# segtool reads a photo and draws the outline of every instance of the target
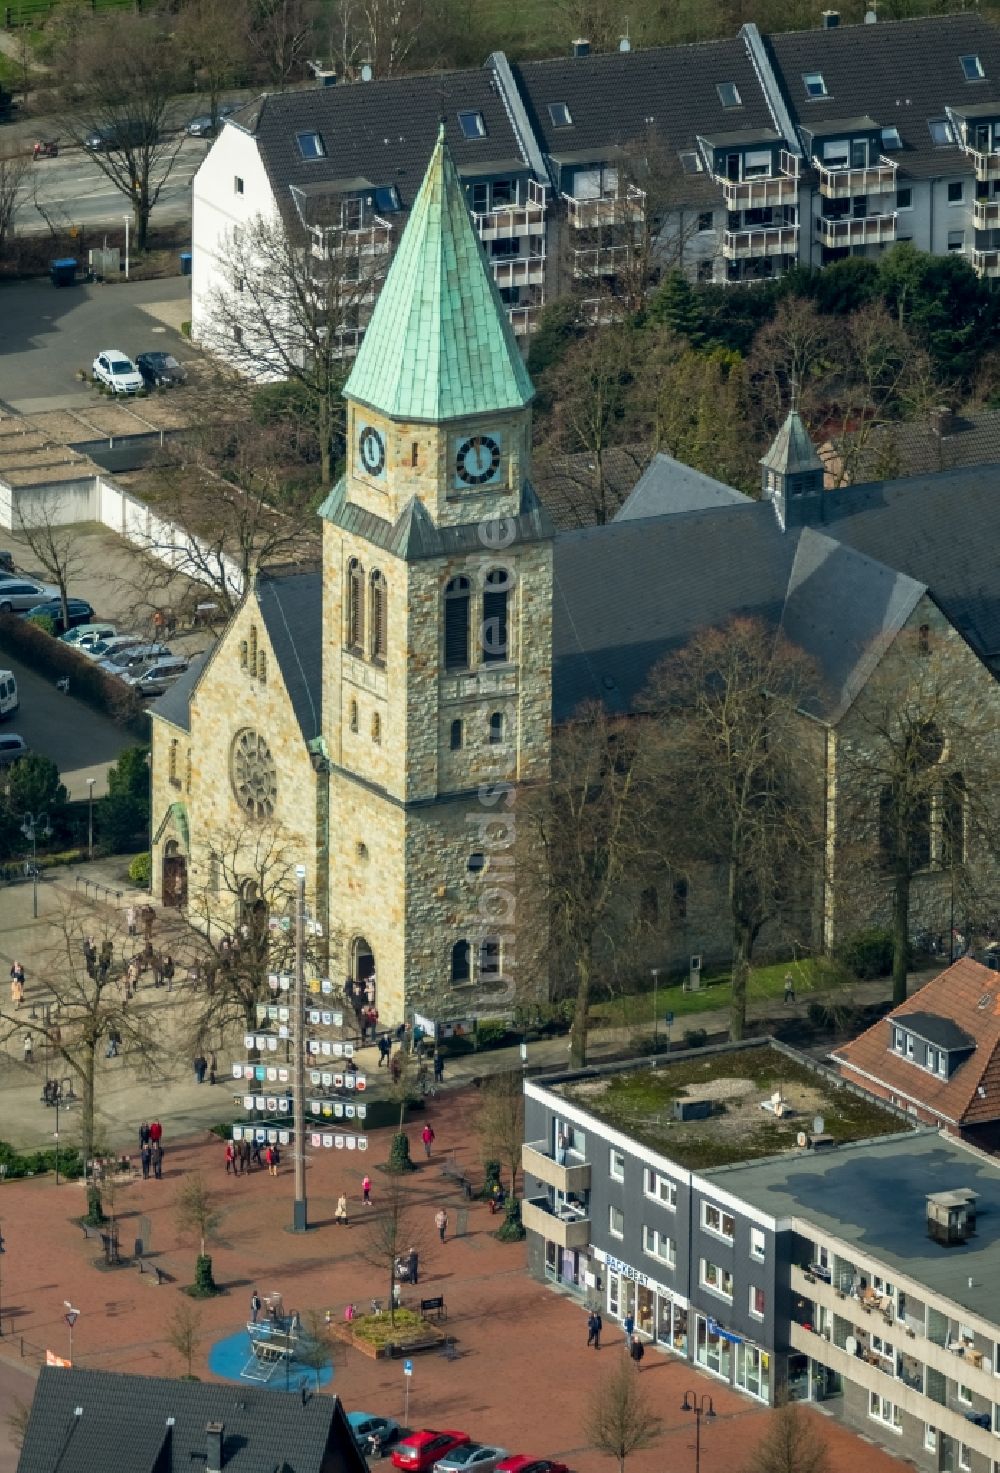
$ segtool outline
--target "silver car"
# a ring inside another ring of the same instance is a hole
[[[129,669],[144,665],[161,658],[171,656],[173,652],[166,646],[156,643],[140,643],[124,646],[114,650],[104,658],[99,660],[98,667],[108,673],[121,676]]]
[[[151,696],[163,694],[171,683],[188,669],[188,661],[178,656],[167,656],[126,669],[121,676],[124,682],[132,687],[141,696]]]
[[[43,584],[35,580],[26,578],[18,578],[4,580],[0,586],[0,613],[25,612],[44,600],[60,597],[58,588]]]
[[[436,1473],[494,1473],[497,1463],[507,1456],[506,1450],[498,1447],[471,1442],[457,1448],[433,1466]]]

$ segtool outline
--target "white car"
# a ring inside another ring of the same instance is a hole
[[[142,375],[134,362],[118,349],[107,349],[100,352],[93,362],[93,373],[95,380],[106,385],[114,394],[132,394],[144,389],[145,385]]]
[[[88,658],[95,661],[103,661],[116,651],[127,647],[136,646],[142,643],[140,636],[125,634],[109,636],[85,647],[80,651]]]

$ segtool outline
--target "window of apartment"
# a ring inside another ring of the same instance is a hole
[[[894,1404],[874,1391],[869,1393],[869,1417],[880,1422],[895,1432],[902,1433],[902,1419],[900,1409]]]
[[[930,1072],[936,1072],[937,1066],[938,1052],[933,1046],[928,1046],[926,1057],[926,1066]]]
[[[697,268],[696,273],[698,282],[703,283],[712,283],[714,276],[713,260],[709,259],[703,259],[697,263]]]
[[[925,1424],[923,1444],[926,1451],[933,1452],[937,1452],[937,1432],[935,1428],[929,1424]]]
[[[399,212],[401,208],[401,201],[397,188],[393,185],[376,187],[374,194],[374,203],[376,211],[383,215]]]
[[[939,1051],[937,1061],[937,1072],[939,1076],[947,1078],[948,1072],[948,1055],[943,1051]]]
[[[613,1236],[620,1239],[624,1237],[624,1214],[623,1209],[612,1204],[609,1209],[609,1233]]]
[[[563,102],[548,103],[548,111],[553,127],[560,128],[572,126],[573,120],[568,105]]]
[[[948,232],[947,241],[947,249],[949,253],[960,253],[964,251],[965,245],[965,232],[962,230],[953,230]]]
[[[700,1259],[700,1282],[702,1286],[731,1302],[733,1297],[733,1276],[731,1271],[704,1259]]]
[[[701,1220],[702,1226],[705,1230],[730,1241],[734,1239],[735,1221],[733,1215],[710,1203],[702,1202]]]
[[[609,1174],[612,1179],[620,1182],[624,1181],[625,1169],[625,1160],[624,1153],[612,1147],[609,1152]]]
[[[676,1245],[672,1239],[657,1229],[643,1224],[643,1251],[663,1264],[672,1268],[676,1266]]]
[[[970,1388],[959,1383],[958,1386],[958,1400],[965,1405],[972,1405],[973,1399],[973,1394]]]
[[[873,1333],[870,1337],[870,1345],[873,1352],[888,1360],[892,1360],[894,1355],[894,1348],[893,1344],[879,1335]]]
[[[464,139],[473,140],[484,138],[487,132],[483,117],[480,112],[470,110],[458,112],[458,120]]]
[[[984,79],[985,73],[980,58],[977,53],[961,56],[960,61],[964,76],[967,81],[974,81]]]
[[[904,1034],[905,1053],[906,1057],[911,1060],[914,1058],[914,1041],[912,1035]]]
[[[949,204],[960,204],[964,202],[964,182],[960,180],[958,181],[950,181],[947,186],[947,199]]]
[[[687,174],[695,174],[703,171],[703,162],[700,154],[693,150],[682,150],[677,154],[683,170]]]
[[[896,193],[896,206],[898,210],[909,210],[913,208],[912,199],[912,187],[900,187]]]
[[[821,98],[828,95],[825,81],[823,75],[818,72],[802,74],[802,79],[805,89],[808,98]]]
[[[748,179],[771,174],[772,158],[770,150],[747,150],[743,156],[743,178]]]
[[[905,1034],[900,1028],[893,1027],[893,1047],[895,1051],[902,1053],[904,1049]]]
[[[763,1262],[766,1254],[766,1239],[764,1230],[752,1226],[750,1236],[750,1256],[757,1261]]]
[[[765,1312],[765,1293],[763,1289],[751,1285],[749,1291],[749,1313],[754,1318],[763,1320]]]
[[[728,109],[738,108],[742,106],[742,100],[736,84],[731,82],[717,84],[717,92],[723,108]]]
[[[673,1180],[656,1172],[648,1166],[644,1168],[644,1192],[647,1197],[659,1203],[670,1210],[676,1210],[677,1204],[677,1186]]]
[[[244,195],[244,182],[243,178],[239,176],[234,176],[234,193],[237,195]]]
[[[887,151],[895,151],[902,148],[902,143],[901,136],[897,127],[892,126],[882,128],[881,133],[881,141],[883,149]]]
[[[823,163],[829,168],[847,168],[850,161],[850,146],[848,140],[844,139],[836,139],[823,142]]]
[[[946,118],[935,118],[928,120],[928,126],[933,143],[937,146],[952,146],[955,141],[954,131],[951,122]]]
[[[699,212],[697,226],[699,232],[706,232],[714,230],[714,211]]]
[[[322,158],[326,156],[325,145],[321,134],[315,131],[307,131],[296,134],[297,142],[300,153],[303,158],[309,160]]]
[[[972,1467],[972,1458],[971,1451],[965,1443],[959,1443],[958,1464],[961,1473],[971,1473]]]

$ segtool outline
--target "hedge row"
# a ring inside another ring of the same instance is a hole
[[[149,723],[147,714],[138,695],[116,678],[99,669],[95,662],[31,623],[11,614],[2,614],[0,618],[0,651],[20,660],[38,674],[50,676],[53,680],[69,678],[71,694],[148,740]]]

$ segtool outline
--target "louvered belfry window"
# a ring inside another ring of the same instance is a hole
[[[510,584],[508,573],[502,569],[496,569],[487,574],[483,595],[483,614],[481,640],[482,659],[484,663],[503,662],[508,659],[508,595]]]
[[[469,580],[463,576],[451,579],[445,588],[444,613],[445,664],[446,670],[467,669],[470,663],[470,604],[471,592]]]
[[[353,652],[359,654],[363,653],[364,623],[364,571],[357,559],[351,559],[348,566],[347,611],[347,646]]]
[[[387,658],[387,588],[385,579],[379,570],[374,570],[370,576],[370,657],[373,662],[384,665]]]

